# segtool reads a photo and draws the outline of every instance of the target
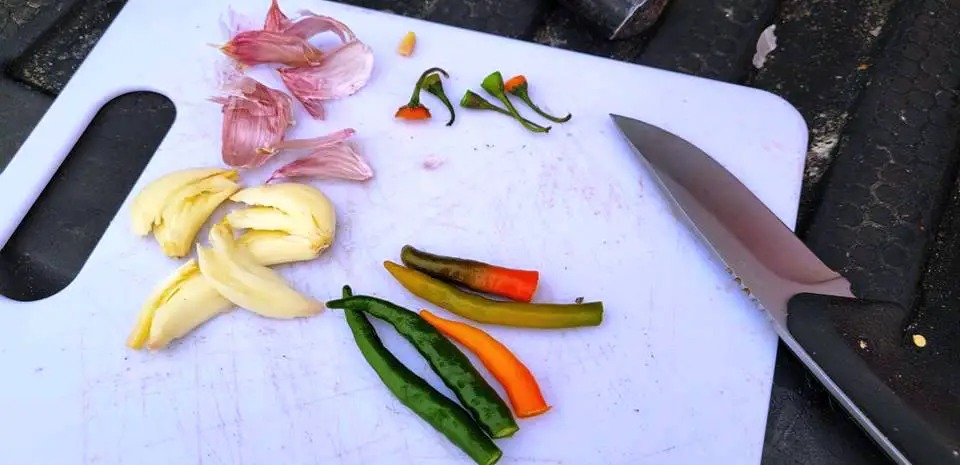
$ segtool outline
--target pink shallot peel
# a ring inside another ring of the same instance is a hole
[[[263,30],[274,32],[281,32],[289,26],[290,26],[291,22],[287,16],[280,10],[277,0],[272,0],[271,5],[269,9],[264,23]]]
[[[302,38],[283,33],[264,30],[252,30],[239,32],[220,48],[223,53],[244,65],[251,66],[260,64],[277,63],[293,67],[314,65],[319,63],[324,56],[323,52]]]
[[[221,15],[220,22],[221,32],[225,35],[225,39],[228,40],[240,32],[252,30],[256,30],[257,26],[251,18],[228,7],[225,15]]]
[[[309,149],[310,153],[306,156],[279,168],[267,179],[267,183],[277,179],[297,177],[316,177],[330,179],[340,179],[356,181],[364,181],[373,177],[373,172],[371,168],[354,148],[346,139],[354,135],[355,131],[351,127],[328,135],[310,139],[285,141],[278,146],[279,149]]]
[[[315,35],[325,32],[332,32],[336,33],[343,43],[357,39],[352,30],[345,24],[329,16],[319,15],[308,10],[301,10],[299,13],[303,16],[283,30],[285,34],[296,36],[305,39],[309,39]]]
[[[212,101],[221,104],[224,117],[222,127],[222,160],[229,166],[240,168],[250,168],[262,165],[269,158],[278,151],[287,129],[294,124],[291,97],[280,91],[269,88],[254,79],[244,76],[240,76],[225,85],[229,91],[226,95],[209,98]]]
[[[324,119],[325,113],[323,106],[324,101],[346,97],[359,91],[369,80],[373,69],[373,54],[369,47],[358,40],[352,40],[331,52],[313,66],[280,68],[278,72],[285,85],[302,104],[310,115],[316,119]]]

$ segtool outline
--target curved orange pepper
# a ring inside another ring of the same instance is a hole
[[[481,362],[493,375],[504,388],[516,415],[522,418],[531,417],[544,413],[551,408],[545,401],[535,378],[526,366],[505,346],[484,331],[461,322],[443,319],[425,310],[420,310],[419,315],[443,334],[453,339],[478,356]]]

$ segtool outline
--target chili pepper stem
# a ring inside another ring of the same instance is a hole
[[[519,98],[538,114],[543,117],[551,121],[558,123],[563,123],[568,121],[572,118],[572,114],[568,113],[565,117],[559,118],[551,115],[542,110],[535,104],[532,102],[526,89],[518,89],[512,93]]]
[[[490,110],[497,112],[515,119],[520,115],[516,116],[507,110],[496,105],[488,101],[479,95],[469,90],[468,90],[461,99],[460,106],[464,108]],[[543,127],[526,119],[521,116],[519,118],[529,124],[539,128]]]
[[[522,75],[517,75],[508,80],[504,85],[504,89],[507,93],[515,95],[519,98],[539,115],[551,121],[559,123],[563,123],[567,121],[573,116],[569,114],[565,117],[561,118],[555,117],[547,113],[534,104],[530,98],[528,92],[528,83],[526,77]]]
[[[426,70],[421,74],[415,86],[410,100],[407,104],[400,107],[395,113],[395,117],[411,120],[421,120],[430,119],[431,115],[428,108],[420,104],[420,93],[423,87],[425,81],[428,76],[434,73],[440,73],[447,77],[448,75],[446,71],[438,67],[434,67]]]
[[[445,77],[449,77],[448,73],[441,68],[437,67],[433,67],[424,71],[419,78],[415,86],[413,93],[409,102],[407,106],[418,106],[420,103],[419,99],[421,90],[423,86],[424,82],[428,75],[437,72],[442,73]]]
[[[445,94],[440,77],[436,73],[428,76],[424,81],[426,90],[438,98],[447,108],[450,113],[450,119],[446,124],[446,126],[451,126],[455,120],[455,111],[451,103]]]
[[[503,93],[496,97],[505,104],[505,105],[515,118],[526,128],[531,131],[541,133],[549,133],[551,127],[547,126],[531,125],[529,121],[521,116],[519,114],[515,108],[509,100]]]
[[[504,90],[504,84],[502,76],[499,71],[495,71],[486,77],[482,82],[481,87],[491,95],[495,97],[503,103],[510,112],[512,116],[526,128],[532,132],[541,133],[548,133],[551,128],[549,126],[545,127],[536,125],[531,125],[528,121],[521,117],[515,108],[506,96]]]

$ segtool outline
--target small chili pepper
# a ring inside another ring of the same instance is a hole
[[[505,346],[487,333],[467,324],[441,318],[425,310],[420,310],[419,315],[443,334],[458,342],[477,355],[481,362],[499,382],[505,390],[517,416],[523,418],[532,417],[546,412],[551,408],[545,401],[536,380],[528,368]]]
[[[522,75],[511,77],[505,84],[505,91],[518,97],[539,115],[547,119],[557,123],[563,123],[569,121],[573,115],[569,114],[562,118],[555,117],[545,112],[532,102],[528,93],[528,84],[526,78]]]
[[[526,127],[529,131],[536,132],[549,133],[550,127],[544,127],[537,125],[531,125],[527,123],[525,119],[521,117],[507,97],[504,90],[504,82],[500,72],[497,71],[487,76],[481,83],[481,87],[487,92],[502,102],[513,117]]]
[[[535,271],[512,269],[473,260],[438,255],[419,250],[406,244],[401,251],[401,261],[408,267],[445,281],[460,285],[472,290],[500,296],[523,302],[530,302],[538,287],[539,273]]]
[[[480,465],[492,465],[499,461],[503,453],[478,426],[464,409],[442,394],[400,362],[383,344],[372,325],[362,311],[346,309],[345,314],[346,320],[361,354],[390,391],[397,399],[447,438]],[[352,294],[348,286],[344,286],[343,297],[349,298]]]
[[[578,304],[540,304],[499,301],[463,291],[455,286],[433,278],[426,274],[386,260],[383,265],[407,290],[420,298],[460,316],[476,322],[509,326],[550,329],[589,326],[597,326],[602,323],[603,309],[603,302],[593,302]]]
[[[344,309],[361,310],[390,324],[422,354],[432,368],[466,408],[484,431],[493,438],[502,438],[512,436],[519,428],[508,407],[493,388],[481,375],[462,351],[416,313],[387,301],[373,297],[357,295],[352,297],[327,302],[327,307]]]
[[[448,78],[448,73],[442,69],[437,67],[433,67],[428,69],[421,74],[416,84],[410,100],[406,105],[400,107],[394,117],[411,120],[422,120],[431,118],[431,114],[428,108],[424,106],[420,103],[420,93],[425,81],[426,77],[431,74],[437,72],[441,73]]]
[[[464,95],[460,102],[460,106],[464,108],[472,109],[491,110],[513,118],[515,116],[507,110],[489,102],[481,96],[469,90]],[[545,133],[547,129],[524,118],[520,117],[523,124],[533,126],[544,129]]]
[[[451,126],[455,120],[455,114],[453,106],[445,94],[439,74],[440,73],[434,73],[426,77],[424,81],[424,88],[430,93],[440,99],[450,112],[450,119],[446,124],[446,126]]]

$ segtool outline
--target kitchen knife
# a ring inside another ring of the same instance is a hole
[[[611,115],[615,124],[664,191],[679,219],[688,225],[725,264],[746,293],[767,313],[781,339],[894,462],[905,465],[960,464],[960,438],[944,436],[915,412],[873,372],[850,344],[841,338],[831,321],[830,313],[836,311],[881,312],[899,304],[861,299],[854,296],[846,279],[826,266],[739,180],[703,151],[680,137],[656,126],[623,116]]]

